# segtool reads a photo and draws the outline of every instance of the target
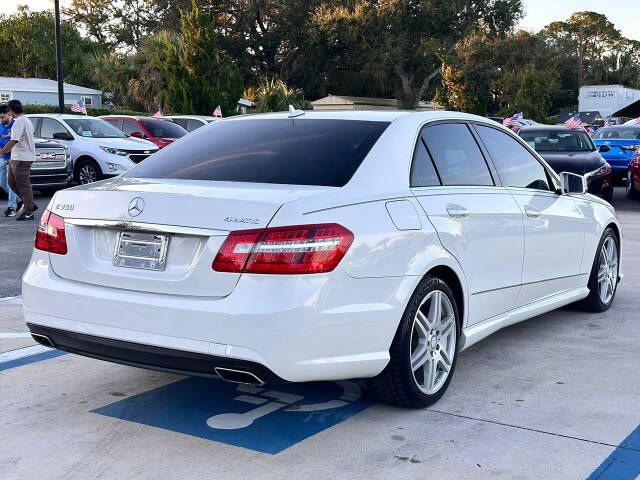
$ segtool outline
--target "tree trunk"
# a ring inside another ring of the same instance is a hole
[[[579,36],[578,43],[578,89],[583,85],[583,68],[584,46],[584,37],[583,26],[580,26]]]

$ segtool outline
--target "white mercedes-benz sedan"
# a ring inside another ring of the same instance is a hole
[[[32,260],[23,278],[23,299],[27,324],[37,342],[66,351],[123,364],[192,375],[215,376],[237,383],[291,382],[367,378],[370,391],[377,399],[409,407],[424,407],[441,398],[451,380],[459,352],[501,328],[574,302],[583,310],[602,312],[612,304],[620,277],[621,229],[611,204],[586,193],[583,177],[556,173],[518,136],[487,118],[448,112],[295,112],[227,119],[201,128],[145,160],[118,178],[57,192],[39,224]]]

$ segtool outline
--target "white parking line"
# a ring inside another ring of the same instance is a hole
[[[14,350],[0,354],[0,364],[10,361],[19,359],[30,356],[49,351],[51,351],[51,349],[47,347],[40,345],[31,346]]]
[[[4,333],[0,333],[0,339],[13,338],[30,338],[31,334],[28,332],[6,332]]]
[[[11,297],[6,297],[0,298],[0,303],[22,304],[22,297],[20,296],[13,296]]]

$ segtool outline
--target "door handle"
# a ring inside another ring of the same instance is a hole
[[[527,216],[530,217],[535,218],[540,216],[541,212],[536,208],[530,205],[525,205],[524,209]]]
[[[467,217],[470,213],[470,211],[465,208],[461,206],[455,205],[457,206],[451,206],[447,207],[447,211],[450,217],[459,218]]]

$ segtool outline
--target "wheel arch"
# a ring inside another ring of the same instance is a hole
[[[465,290],[464,291],[462,281],[455,270],[449,266],[442,264],[430,268],[424,277],[431,275],[432,276],[436,276],[443,280],[450,287],[454,294],[456,302],[458,307],[461,320],[460,328],[462,328],[466,313]]]
[[[73,177],[76,182],[79,181],[78,176],[78,170],[79,166],[85,161],[90,161],[94,163],[97,167],[99,173],[102,173],[102,168],[99,162],[92,156],[87,154],[83,154],[76,158],[73,165]]]

